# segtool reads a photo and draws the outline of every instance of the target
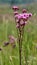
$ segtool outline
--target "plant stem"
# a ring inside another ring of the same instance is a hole
[[[22,44],[23,38],[24,28],[23,30],[24,26],[21,31],[21,26],[19,29],[19,55],[20,61],[20,65],[22,65]],[[19,25],[20,25],[20,24],[19,23]]]
[[[21,50],[20,43],[20,39],[19,42],[19,53],[20,65],[21,65]]]
[[[21,44],[21,32],[19,27],[19,53],[20,65],[21,65],[21,49],[22,51]]]

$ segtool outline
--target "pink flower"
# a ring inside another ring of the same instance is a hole
[[[22,26],[23,26],[28,22],[21,21],[20,24]]]
[[[27,15],[26,17],[28,21],[29,16]]]
[[[9,41],[10,43],[14,43],[15,41],[15,37],[11,35],[9,37]]]
[[[33,16],[32,15],[32,13],[29,13],[29,17]]]
[[[14,6],[11,8],[15,11],[19,10],[18,6]]]
[[[26,16],[23,16],[23,21],[27,21],[28,20]]]
[[[23,14],[19,14],[18,16],[18,20],[24,19],[23,18],[24,15]]]
[[[18,15],[18,12],[16,11],[15,10],[14,15]]]
[[[11,40],[15,39],[14,36],[10,35],[9,38],[9,39],[13,39]]]
[[[24,9],[23,8],[22,13],[27,13],[27,11],[28,10]]]
[[[25,24],[24,20],[23,22],[22,20],[20,23],[21,26],[24,26]]]
[[[25,16],[29,16],[29,14],[27,13],[22,14]]]
[[[14,18],[18,18],[16,19],[21,20],[22,19],[24,15],[22,14],[18,14],[14,16],[16,17]]]
[[[23,17],[19,14],[17,15],[15,15],[15,20],[16,18],[19,22],[22,18]]]

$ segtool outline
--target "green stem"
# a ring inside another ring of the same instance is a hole
[[[22,57],[21,53],[22,49],[21,40],[21,27],[19,27],[19,53],[20,65],[22,65],[21,57]],[[19,24],[20,26],[20,23]]]

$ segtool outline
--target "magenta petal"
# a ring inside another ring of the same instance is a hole
[[[27,21],[27,17],[24,17],[23,15],[23,20],[26,21]]]
[[[21,21],[20,24],[21,26],[25,24],[24,21]]]

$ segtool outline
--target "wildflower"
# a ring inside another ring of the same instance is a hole
[[[19,52],[20,64],[21,65],[21,58],[22,46],[23,35],[24,31],[24,27],[27,22],[26,22],[29,18],[30,17],[33,15],[31,13],[27,13],[27,10],[25,9],[23,9],[21,14],[17,14],[19,13],[15,11],[19,10],[18,9],[18,7],[14,6],[13,9],[15,12],[14,12],[16,23],[16,27],[19,29],[17,30],[19,35],[18,35],[19,47]],[[10,40],[14,42],[14,40],[10,39]],[[15,47],[15,44],[13,44],[13,47]],[[28,60],[27,64],[29,62]],[[22,33],[22,31],[23,31],[23,32]]]
[[[21,26],[25,24],[24,23],[26,22],[22,21],[20,23]]]
[[[14,6],[11,8],[15,11],[19,10],[18,6]]]
[[[21,21],[20,24],[22,26],[23,26],[28,22]]]
[[[15,43],[15,40],[14,36],[10,35],[9,38],[9,42],[11,43]]]
[[[19,21],[23,18],[22,17],[21,15],[18,15],[18,19]]]
[[[29,13],[29,17],[33,16],[32,15],[32,13]]]
[[[9,45],[9,42],[4,42],[4,45],[2,46],[6,46]]]
[[[9,38],[9,42],[10,42],[12,47],[15,48],[16,47],[15,40],[16,42],[16,38],[14,36],[10,35]]]
[[[17,17],[19,21],[20,22],[23,18],[23,14],[19,14]]]
[[[19,13],[16,11],[15,10],[14,15],[17,15]]]
[[[24,13],[23,16],[29,16],[29,14],[28,13]]]
[[[23,20],[26,21],[28,20],[26,16],[23,16]]]
[[[27,13],[27,11],[28,10],[24,9],[23,8],[22,13]]]
[[[15,40],[13,39],[15,39],[14,36],[10,35],[9,34],[9,39]]]

